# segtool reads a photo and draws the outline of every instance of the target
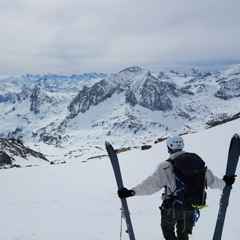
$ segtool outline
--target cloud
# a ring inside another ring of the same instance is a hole
[[[240,4],[239,0],[232,0],[227,2],[223,0],[203,0],[198,2],[187,0],[178,1],[170,0],[145,0],[141,1],[135,0],[84,0],[43,0],[39,1],[27,0],[3,0],[0,4],[0,29],[1,33],[0,44],[0,74],[46,73],[50,72],[64,74],[82,73],[91,71],[108,72],[117,72],[123,68],[136,65],[152,70],[161,70],[161,68],[185,68],[197,66],[207,67],[235,61],[239,62],[240,43],[240,19],[239,10]]]

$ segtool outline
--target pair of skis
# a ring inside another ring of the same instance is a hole
[[[219,206],[219,210],[216,224],[214,233],[213,240],[221,240],[223,229],[225,218],[232,186],[231,185],[225,187],[222,192]],[[231,176],[235,175],[239,157],[240,155],[240,137],[237,133],[232,137],[229,148],[227,164],[225,176]],[[119,164],[117,155],[114,149],[110,143],[106,142],[105,145],[112,164],[113,169],[117,184],[118,189],[122,189],[124,187],[123,183]],[[126,221],[127,231],[129,235],[130,240],[135,240],[135,237],[132,225],[128,207],[126,198],[121,198],[122,208],[123,213]]]

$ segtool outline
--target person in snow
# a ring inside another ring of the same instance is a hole
[[[173,176],[173,166],[169,160],[160,163],[156,168],[153,174],[146,178],[143,182],[139,184],[135,187],[131,189],[123,188],[118,190],[118,194],[119,198],[125,198],[135,196],[151,195],[162,189],[165,189],[165,193],[162,198],[163,200],[163,206],[166,201],[167,202],[169,194],[175,192],[176,186],[175,180]],[[166,240],[189,240],[189,234],[192,234],[193,225],[193,211],[179,208],[178,211],[179,215],[173,221],[169,221],[165,216],[170,215],[164,211],[161,211],[161,227],[163,235]],[[183,149],[184,147],[184,141],[182,137],[178,135],[170,136],[166,141],[169,155],[170,153],[169,159],[174,159],[184,153]],[[210,169],[207,169],[207,186],[211,188],[216,188],[223,189],[227,185],[232,185],[235,181],[235,176],[225,176],[221,179],[215,176]],[[176,233],[174,232],[176,227]]]

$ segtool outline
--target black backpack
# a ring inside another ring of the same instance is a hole
[[[180,206],[184,207],[188,209],[197,209],[202,208],[206,206],[206,198],[207,176],[206,174],[207,168],[204,161],[195,153],[187,153],[187,152],[180,155],[174,159],[166,160],[172,163],[173,167],[173,174],[175,179],[176,185],[176,190],[172,194],[177,196],[176,199],[176,204]]]

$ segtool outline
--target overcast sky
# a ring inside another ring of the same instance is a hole
[[[191,0],[0,0],[0,75],[20,75],[28,73],[34,73],[44,74],[49,73],[70,75],[74,73],[79,74],[87,72],[93,72],[116,73],[127,67],[138,66],[153,71],[172,69],[175,70],[195,68],[205,70],[215,70],[236,63],[240,63],[240,0],[201,0],[197,1]]]

